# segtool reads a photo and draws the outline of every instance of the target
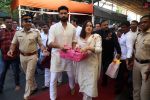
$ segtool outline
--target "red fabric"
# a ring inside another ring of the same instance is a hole
[[[57,100],[82,100],[82,95],[83,94],[79,93],[79,86],[77,85],[75,86],[75,90],[76,90],[74,95],[72,96],[70,93],[69,85],[68,84],[64,84],[66,85],[63,85],[57,88],[58,94],[58,96]],[[114,81],[111,80],[110,85],[109,83],[108,87],[100,87],[100,83],[98,88],[99,94],[99,96],[98,97],[93,99],[94,100],[115,100],[114,87]],[[43,92],[42,92],[37,95],[32,96],[29,100],[49,100],[49,92],[48,90]]]
[[[50,64],[51,56],[50,55],[45,57],[44,58],[41,62],[42,67],[46,68],[50,68]]]
[[[44,57],[44,58],[41,62],[42,67],[46,68],[50,68],[51,60],[51,49],[53,48],[50,48],[47,46],[49,53],[50,53],[49,56]],[[46,43],[47,45],[48,40]]]
[[[10,30],[4,29],[0,31],[0,48],[2,52],[3,59],[5,60],[9,60],[13,59],[17,56],[15,55],[14,56],[14,58],[12,58],[8,56],[7,57],[7,53],[10,47],[11,43],[12,40],[16,31],[13,29]],[[13,54],[17,54],[15,53]]]

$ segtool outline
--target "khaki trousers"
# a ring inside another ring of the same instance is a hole
[[[37,88],[37,85],[35,79],[35,71],[38,59],[38,57],[36,53],[35,55],[27,56],[20,55],[20,59],[21,65],[26,76],[25,75],[26,79],[26,84],[25,89],[24,98],[26,98],[31,95],[31,92]]]
[[[145,76],[145,71],[146,71],[149,65],[147,64],[141,64],[136,61],[134,61],[134,65],[135,64],[133,68],[133,99],[136,100],[150,100],[150,75],[147,81],[145,81],[146,75]]]

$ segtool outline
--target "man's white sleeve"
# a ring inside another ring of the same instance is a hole
[[[48,40],[48,44],[49,46],[52,41],[53,43],[55,39],[54,34],[54,28],[55,30],[54,26],[51,26],[50,30],[49,31]]]
[[[126,38],[126,42],[127,52],[127,58],[131,58],[132,56],[133,50],[133,46],[134,42],[133,44],[132,34],[127,34]]]

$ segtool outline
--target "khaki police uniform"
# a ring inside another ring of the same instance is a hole
[[[146,33],[142,33],[138,34],[135,44],[135,61],[133,69],[133,96],[134,100],[150,100],[150,76],[146,82],[146,75],[145,73],[150,65],[150,27]]]
[[[35,90],[37,87],[35,80],[35,76],[34,78],[36,66],[38,59],[37,49],[37,44],[42,44],[42,42],[40,34],[37,30],[33,29],[31,29],[27,32],[24,31],[24,29],[21,30],[16,32],[12,41],[13,44],[19,45],[20,55],[21,66],[22,66],[24,73],[25,71],[26,77],[26,82],[24,98],[26,99],[31,94],[33,90]]]

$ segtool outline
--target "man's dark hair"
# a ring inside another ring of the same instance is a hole
[[[60,10],[67,10],[68,13],[69,11],[68,7],[64,6],[61,6],[58,8],[58,12],[60,12]]]
[[[72,21],[77,23],[77,19],[75,18],[73,18]]]
[[[95,23],[95,26],[97,24],[101,25],[101,23],[97,23],[99,22]]]
[[[122,33],[122,29],[119,29],[116,31]]]
[[[104,19],[104,21],[103,19],[100,23],[100,25],[105,22],[109,20]]]
[[[130,21],[133,22],[137,24],[138,26],[138,22],[139,21],[135,20]]]
[[[145,15],[140,18],[140,20],[146,17],[149,18],[150,21],[150,14],[147,15]]]
[[[6,21],[6,19],[13,19],[9,16],[8,16],[4,18],[4,21]]]
[[[22,15],[22,20],[25,19],[29,19],[27,18],[32,19],[30,15],[26,14],[24,15]]]
[[[126,25],[124,26],[130,27],[130,22],[129,21],[125,21],[123,22],[122,22],[120,26]]]
[[[49,27],[49,24],[45,22],[41,22],[43,23],[40,23],[40,27],[45,26],[45,25]]]

